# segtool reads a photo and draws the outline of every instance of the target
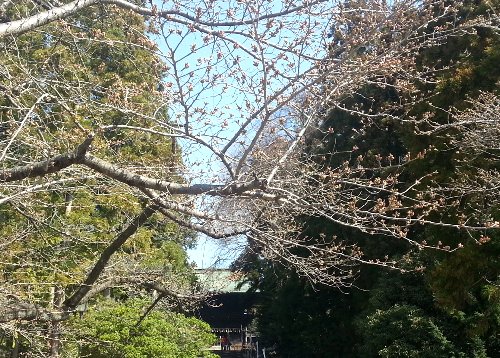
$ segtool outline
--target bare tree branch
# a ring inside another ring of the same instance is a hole
[[[93,134],[87,137],[85,141],[81,144],[72,152],[61,154],[39,162],[23,166],[6,169],[0,171],[0,182],[10,182],[20,180],[27,178],[39,177],[58,172],[70,166],[81,162],[89,148],[94,138]]]
[[[283,263],[314,282],[340,287],[353,284],[359,263],[397,268],[399,263],[390,259],[368,260],[358,246],[336,237],[306,237],[302,217],[322,218],[334,224],[373,235],[374,240],[384,234],[414,247],[453,251],[459,247],[433,246],[411,235],[414,228],[436,226],[463,232],[480,244],[500,224],[486,203],[497,206],[500,184],[498,172],[498,96],[492,91],[471,100],[470,109],[432,108],[424,119],[411,118],[411,107],[430,101],[419,94],[418,87],[440,84],[443,66],[418,67],[418,56],[426,50],[481,27],[496,31],[499,17],[493,10],[488,17],[460,22],[456,15],[459,4],[409,0],[344,2],[322,0],[269,2],[264,0],[223,2],[163,1],[163,8],[140,6],[125,0],[76,0],[65,3],[38,1],[30,4],[31,15],[16,12],[15,2],[2,3],[18,17],[1,24],[0,97],[0,204],[10,215],[0,245],[13,269],[46,270],[65,277],[66,286],[75,290],[60,310],[48,309],[36,301],[23,303],[7,300],[0,310],[0,321],[22,320],[61,321],[80,304],[110,285],[141,286],[181,300],[192,296],[160,280],[150,280],[144,275],[134,279],[134,270],[125,267],[120,277],[111,277],[114,263],[134,255],[118,252],[155,211],[163,214],[171,224],[219,239],[246,236],[258,255]],[[438,182],[434,168],[415,176],[410,167],[437,149],[430,147],[418,153],[380,154],[372,147],[362,153],[357,147],[338,149],[337,143],[363,138],[363,132],[383,120],[416,126],[419,135],[442,135],[449,147],[474,156],[480,154],[493,165],[476,168],[447,185]],[[363,91],[366,87],[393,93],[396,98],[383,105],[347,105],[357,99],[370,104],[378,101]],[[342,132],[324,125],[331,111],[356,119]],[[4,275],[6,291],[17,292],[17,275]],[[449,123],[433,121],[432,112],[447,111]],[[484,198],[485,206],[471,200],[465,211],[460,201],[471,196]],[[129,217],[143,206],[145,195],[152,204],[130,221]],[[57,264],[62,252],[72,269]],[[102,224],[105,220],[129,223],[122,231],[116,223]],[[32,33],[28,41],[18,41],[16,35]],[[457,218],[443,219],[448,212],[457,212]],[[107,33],[116,27],[124,36]],[[83,271],[89,262],[95,262],[89,272]],[[82,133],[96,132],[82,141]],[[45,297],[44,288],[39,288],[38,297]],[[99,26],[93,17],[98,12],[100,17]],[[141,24],[135,27],[128,17]]]
[[[133,219],[125,229],[114,239],[112,243],[103,250],[98,260],[95,264],[85,280],[75,292],[64,302],[63,306],[70,309],[74,309],[78,305],[91,289],[93,284],[96,282],[108,263],[112,255],[117,252],[128,239],[153,215],[156,209],[154,206],[147,206],[137,217]]]
[[[233,21],[213,22],[201,21],[200,19],[179,11],[159,11],[153,8],[145,8],[124,0],[76,0],[67,4],[51,8],[45,11],[27,18],[15,21],[0,24],[0,37],[8,35],[19,35],[59,19],[65,18],[74,14],[87,7],[97,4],[113,4],[125,9],[131,10],[141,15],[156,16],[171,20],[173,16],[178,16],[194,23],[209,27],[232,27],[242,25],[248,25],[272,18],[298,12],[310,6],[326,1],[327,0],[318,0],[295,7],[292,7],[285,11],[261,16],[253,19],[242,21]]]
[[[44,322],[63,321],[69,318],[69,312],[55,310],[53,311],[47,309],[33,304],[21,302],[15,302],[11,303],[6,303],[2,304],[2,308],[0,310],[0,323],[2,323],[19,320],[32,321],[46,321]]]

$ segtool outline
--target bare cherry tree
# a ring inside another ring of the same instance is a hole
[[[471,231],[499,228],[498,221],[443,223],[432,221],[428,215],[454,204],[445,193],[430,193],[416,181],[400,189],[398,175],[366,178],[362,157],[354,167],[348,162],[336,168],[322,166],[304,150],[307,134],[320,128],[326,109],[335,108],[358,113],[368,120],[385,116],[404,121],[408,102],[372,113],[343,107],[343,100],[365,85],[391,86],[413,98],[416,82],[436,81],[435,68],[418,68],[415,63],[419,50],[446,42],[448,38],[478,26],[498,27],[498,14],[492,11],[491,17],[455,25],[455,7],[444,1],[361,1],[339,2],[328,0],[278,1],[170,1],[147,3],[118,0],[33,1],[27,10],[17,11],[14,2],[3,2],[6,21],[0,24],[0,35],[9,58],[1,64],[3,97],[0,158],[1,205],[9,205],[34,225],[50,225],[52,220],[33,210],[52,203],[33,200],[36,194],[54,191],[68,192],[67,208],[80,205],[70,194],[83,187],[100,198],[111,190],[124,193],[136,212],[102,250],[83,263],[72,293],[59,306],[49,308],[5,291],[0,316],[2,323],[14,320],[61,320],[101,289],[118,284],[148,285],[174,297],[184,297],[188,293],[168,289],[169,281],[160,286],[150,280],[130,279],[130,271],[123,271],[119,283],[112,279],[121,248],[155,215],[162,214],[165,220],[218,239],[247,235],[258,243],[260,255],[287,263],[312,281],[338,286],[349,284],[356,264],[367,262],[359,248],[326,237],[323,243],[303,238],[297,216],[318,216],[367,233],[395,236],[421,248],[427,246],[408,237],[409,228],[417,224],[440,225]],[[84,22],[77,16],[89,10],[104,24],[113,11],[122,19],[137,14],[147,18],[149,36],[141,34],[125,46],[147,50],[158,59],[149,65],[165,72],[158,89],[126,83],[97,87],[78,75],[77,67],[68,73],[54,69],[56,58],[35,60],[48,65],[44,76],[33,72],[24,56],[22,36],[32,34],[48,47],[60,41],[120,46],[124,44],[103,30],[92,30],[92,20]],[[184,166],[161,157],[161,153],[144,162],[119,150],[133,136],[183,156]],[[491,135],[499,130],[494,105],[499,100],[494,96],[487,105],[493,115],[473,125]],[[410,152],[403,162],[380,157],[379,166],[401,166],[426,154]],[[477,113],[473,110],[457,115],[452,124],[463,127],[469,119],[475,122]],[[23,232],[2,236],[2,246],[23,241]],[[140,96],[145,93],[154,95],[155,106],[141,104]],[[97,119],[112,116],[122,119],[112,123]],[[44,126],[55,126],[55,136],[42,130]],[[397,263],[382,260],[368,263],[391,266]],[[55,25],[64,35],[53,36]],[[80,235],[85,236],[85,226],[79,227]]]

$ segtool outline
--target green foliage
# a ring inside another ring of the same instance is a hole
[[[314,287],[305,279],[297,277],[295,273],[279,265],[268,263],[261,261],[259,274],[260,278],[258,285],[260,298],[257,311],[256,325],[261,337],[261,344],[267,347],[274,347],[280,357],[348,357],[353,356],[356,339],[352,318],[356,311],[362,310],[362,304],[366,297],[366,292],[358,291],[353,291],[351,296],[332,288]]]
[[[383,353],[405,356],[410,356],[415,353],[419,356],[428,356],[428,349],[435,350],[436,356],[477,357],[486,357],[496,350],[493,343],[488,341],[495,336],[494,325],[493,320],[489,320],[493,325],[484,330],[484,316],[480,314],[481,308],[477,307],[477,311],[468,313],[456,310],[452,311],[444,309],[436,304],[433,289],[429,285],[428,275],[421,273],[411,273],[401,274],[394,272],[382,274],[371,290],[367,307],[364,312],[357,315],[356,322],[356,332],[360,335],[359,356],[377,356],[386,347],[393,347]]]
[[[396,305],[386,310],[378,310],[360,323],[364,344],[360,349],[360,356],[367,357],[421,357],[425,358],[438,357],[454,357],[452,344],[446,338],[430,317],[428,317],[417,307],[406,305]]]
[[[451,309],[463,309],[469,305],[474,305],[479,303],[484,294],[481,290],[486,289],[488,300],[491,303],[500,303],[496,293],[486,288],[492,286],[498,278],[500,274],[500,244],[498,239],[495,239],[490,242],[481,246],[473,244],[469,245],[455,254],[445,258],[440,264],[431,271],[429,276],[438,303],[442,306]]]
[[[196,358],[200,357],[215,358],[216,356],[205,350],[212,345],[216,337],[210,333],[210,327],[205,323],[194,318],[189,318],[177,313],[155,310],[149,313],[141,323],[137,325],[141,316],[146,302],[140,300],[133,299],[120,303],[108,300],[100,302],[97,306],[91,309],[81,318],[74,317],[70,323],[70,328],[75,341],[68,343],[67,352],[74,351],[74,345],[78,346],[79,356],[103,357],[146,358],[154,357],[161,358]]]
[[[409,246],[402,242],[346,229],[317,217],[301,217],[304,227],[303,235],[313,240],[336,235],[346,243],[361,246],[366,258],[387,256],[401,263],[402,268],[409,270],[419,267],[423,271],[404,273],[372,267],[362,267],[353,288],[342,288],[343,294],[332,288],[311,286],[290,272],[258,260],[254,266],[255,283],[263,295],[259,318],[260,330],[268,346],[275,344],[279,357],[494,357],[500,350],[500,342],[499,237],[492,229],[479,233],[462,232],[453,229],[420,225],[411,228],[408,238],[417,242],[444,247],[464,247],[453,252],[439,250],[409,251]],[[456,189],[488,179],[478,176],[478,170],[498,170],[498,150],[493,149],[479,154],[457,148],[454,141],[464,136],[452,127],[436,134],[417,135],[414,124],[396,121],[397,116],[418,120],[430,116],[435,123],[450,123],[450,112],[467,109],[482,90],[498,93],[500,80],[500,36],[494,30],[478,27],[439,45],[422,50],[417,60],[417,67],[438,69],[436,81],[413,84],[417,90],[405,111],[400,111],[399,104],[409,100],[404,92],[390,86],[383,88],[371,85],[353,89],[353,94],[343,99],[341,104],[352,112],[338,108],[326,109],[321,131],[310,133],[306,140],[306,154],[317,158],[318,167],[336,169],[346,165],[354,169],[362,165],[364,178],[398,176],[398,188],[402,191],[426,174],[433,172],[432,179],[422,180],[419,187],[436,193],[444,189],[447,195],[457,197],[456,203],[444,210],[431,213],[430,218],[436,222],[456,223],[466,216],[472,225],[500,219],[498,208],[490,205],[487,193],[473,190],[462,192]],[[499,9],[499,1],[465,1],[455,19],[463,22]],[[359,110],[368,113],[388,112],[391,116],[368,118],[358,115]],[[396,83],[398,74],[385,77],[388,84]],[[417,160],[407,162],[406,153],[413,159],[418,152],[425,153]],[[424,131],[431,129],[422,122],[417,129]],[[438,150],[427,151],[430,145]],[[432,31],[433,23],[426,31]]]
[[[111,128],[112,124],[131,127],[146,127],[145,115],[168,123],[167,109],[159,106],[165,102],[164,95],[158,89],[167,68],[156,52],[156,46],[146,35],[147,19],[141,15],[111,6],[91,6],[66,19],[53,22],[38,29],[16,37],[3,37],[0,42],[0,84],[6,92],[0,98],[0,140],[6,142],[21,125],[30,109],[29,117],[7,152],[2,164],[4,169],[47,159],[52,156],[74,150],[90,132],[98,133],[91,149],[92,154],[118,165],[137,166],[159,178],[180,182],[184,180],[172,169],[181,163],[181,154],[175,143],[167,137],[138,130]],[[38,190],[24,192],[22,187],[2,186],[0,192],[2,198],[21,192],[7,203],[0,204],[0,243],[5,253],[0,264],[2,288],[18,299],[50,309],[54,303],[53,288],[61,289],[67,298],[81,284],[103,250],[146,205],[130,187],[74,167],[43,178],[28,179],[23,182],[26,187],[53,182]],[[183,249],[193,241],[191,232],[157,214],[152,217],[113,257],[112,266],[106,271],[109,276],[151,272],[187,288],[194,280]],[[6,16],[15,19],[40,12],[34,1],[22,0],[6,4]],[[31,335],[45,337],[51,325],[20,322],[16,329],[28,328]],[[47,344],[29,336],[20,352],[39,350],[46,354]]]
[[[123,112],[153,114],[164,120],[168,120],[164,109],[156,111],[163,95],[157,90],[165,71],[164,64],[154,53],[155,45],[147,38],[145,18],[130,11],[96,6],[81,11],[71,19],[55,22],[43,27],[43,31],[26,33],[15,39],[3,38],[1,42],[0,66],[9,76],[1,78],[0,82],[8,88],[24,88],[13,103],[10,96],[0,97],[0,115],[5,135],[10,136],[24,118],[23,108],[33,107],[32,118],[24,127],[11,147],[3,163],[5,169],[19,164],[18,159],[26,163],[74,149],[90,131],[99,131],[101,126],[120,124],[131,126],[142,126],[144,118]],[[128,187],[101,178],[89,177],[82,174],[67,175],[73,179],[51,186],[0,206],[1,225],[0,234],[1,239],[11,238],[14,233],[20,233],[19,238],[8,242],[9,257],[0,265],[8,281],[35,284],[42,282],[52,282],[64,285],[79,283],[96,256],[124,226],[130,218],[139,213],[143,205]],[[168,139],[139,131],[125,132],[109,129],[92,144],[92,153],[117,163],[139,164],[156,171],[162,179],[183,180],[165,169],[165,162],[173,164],[180,162],[180,153],[172,152],[173,144]],[[190,243],[190,233],[157,215],[148,224],[148,230],[139,232],[124,248],[125,253],[160,255],[162,243],[172,240],[182,245]],[[39,10],[32,1],[20,1],[7,8],[7,15],[14,19]],[[43,93],[55,98],[38,105],[34,105]],[[47,287],[36,285],[29,294],[45,291]],[[52,180],[67,180],[65,173],[57,173]],[[0,188],[0,195],[7,196],[10,192],[8,188]],[[175,265],[181,265],[181,259],[177,256]]]

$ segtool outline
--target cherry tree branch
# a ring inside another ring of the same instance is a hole
[[[58,310],[50,310],[35,304],[23,302],[10,302],[6,303],[3,303],[0,309],[0,323],[5,323],[7,322],[24,320],[25,321],[33,321],[33,320],[46,322],[63,321],[69,318],[70,312]]]
[[[258,179],[248,182],[238,183],[240,182],[230,183],[226,185],[222,184],[183,184],[165,181],[160,179],[155,179],[144,176],[122,169],[115,165],[91,155],[87,154],[81,161],[81,163],[97,172],[131,186],[138,188],[146,188],[169,193],[173,195],[175,194],[196,195],[203,194],[215,196],[224,196],[240,194],[265,187],[265,180]]]
[[[41,161],[23,166],[0,170],[0,182],[9,182],[21,180],[27,178],[39,177],[58,172],[72,165],[80,163],[83,159],[91,144],[94,138],[93,133],[86,138],[84,142],[77,147],[74,151],[63,154],[57,155],[46,160]]]
[[[110,245],[103,250],[97,262],[96,262],[85,280],[75,292],[64,302],[63,306],[67,308],[74,309],[88,293],[91,289],[93,284],[96,282],[114,253],[116,253],[131,236],[135,234],[138,229],[153,215],[157,208],[154,206],[147,206],[138,216],[134,218],[124,230],[120,232]]]
[[[19,35],[59,19],[65,18],[75,14],[87,7],[98,4],[110,4],[118,6],[124,9],[131,10],[139,14],[149,16],[157,16],[171,21],[175,21],[175,16],[177,16],[198,24],[209,27],[231,27],[256,23],[271,18],[287,15],[321,3],[328,0],[318,0],[310,2],[306,2],[302,5],[283,11],[271,14],[267,14],[256,18],[240,21],[223,21],[219,22],[211,21],[205,21],[182,12],[174,10],[168,11],[159,11],[155,8],[148,8],[139,6],[124,0],[76,0],[67,4],[51,8],[47,10],[23,19],[8,22],[0,24],[0,37],[11,35]]]

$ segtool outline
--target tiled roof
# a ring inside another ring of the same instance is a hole
[[[245,277],[243,273],[239,272],[233,272],[227,269],[198,269],[195,271],[202,288],[210,292],[225,293],[243,293],[249,291],[250,285],[248,282],[244,283]]]

